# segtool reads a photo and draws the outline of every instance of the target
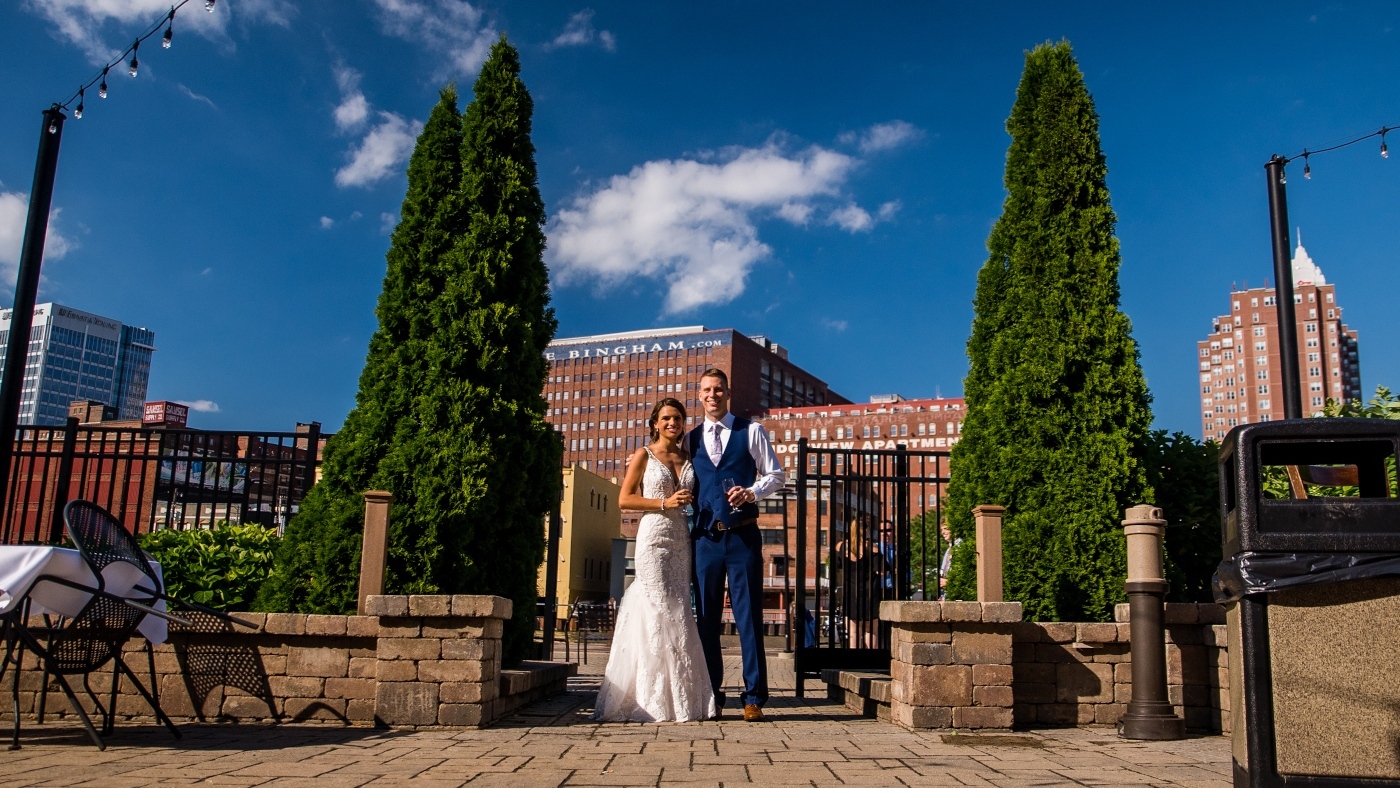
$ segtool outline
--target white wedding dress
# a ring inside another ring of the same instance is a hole
[[[692,546],[685,515],[678,508],[646,513],[640,522],[635,549],[635,578],[619,605],[612,646],[592,718],[605,721],[691,721],[713,718],[716,706],[690,602],[692,571]],[[682,487],[694,489],[694,472],[687,461],[679,478],[648,450],[642,485],[643,498],[666,498]]]

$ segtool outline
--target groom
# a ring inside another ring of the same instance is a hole
[[[740,640],[744,683],[742,698],[745,721],[765,721],[761,708],[768,696],[763,632],[762,541],[757,525],[758,511],[756,501],[777,491],[785,484],[785,475],[763,427],[729,413],[730,392],[726,373],[713,367],[701,374],[699,395],[706,415],[702,423],[689,433],[689,448],[698,485],[694,532],[694,564],[699,634],[718,709],[724,708],[723,669],[720,641],[721,619],[727,578],[731,608]],[[735,486],[725,489],[724,481],[731,479]]]

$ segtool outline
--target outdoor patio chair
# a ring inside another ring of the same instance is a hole
[[[32,651],[41,662],[44,674],[35,713],[41,723],[43,702],[51,674],[63,692],[95,745],[104,750],[106,746],[70,685],[69,677],[81,677],[83,689],[102,718],[104,735],[112,731],[115,720],[117,689],[124,675],[177,739],[181,734],[123,659],[122,650],[148,614],[183,623],[180,619],[152,607],[162,598],[160,582],[130,535],[118,526],[122,536],[113,535],[102,517],[94,516],[92,510],[111,518],[99,508],[84,501],[74,501],[64,508],[65,529],[94,577],[93,587],[51,575],[40,575],[15,605],[6,627],[6,653],[0,671],[12,665],[13,731],[11,749],[18,749],[20,732],[19,683],[24,651]],[[45,626],[28,626],[29,597],[41,583],[53,583],[85,592],[89,597],[79,612],[70,618],[59,617],[56,625],[45,615]],[[119,561],[136,567],[150,588],[139,582],[125,597],[108,592],[102,569]],[[111,694],[106,707],[91,689],[89,677],[110,663],[113,667]]]
[[[606,641],[611,638],[615,620],[615,608],[611,602],[597,602],[579,601],[570,606],[570,622],[572,626],[567,627],[565,633],[566,661],[570,658],[568,644],[571,635],[581,643],[583,662],[587,665],[588,655],[588,644],[590,640]]]

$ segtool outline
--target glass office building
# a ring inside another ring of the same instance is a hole
[[[154,336],[149,329],[123,325],[118,321],[52,303],[45,303],[35,307],[20,412],[20,424],[61,425],[67,418],[69,404],[75,400],[93,400],[116,406],[120,419],[140,419],[146,395]],[[0,314],[0,358],[7,350],[12,310],[2,310]]]

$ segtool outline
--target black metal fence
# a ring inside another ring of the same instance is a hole
[[[889,627],[879,621],[879,604],[883,600],[938,599],[944,575],[941,566],[947,545],[940,531],[948,473],[948,451],[907,451],[902,445],[893,449],[867,450],[808,447],[806,439],[798,440],[795,492],[796,563],[794,599],[795,663],[800,697],[803,678],[819,677],[822,669],[887,669],[890,661]]]
[[[80,425],[71,418],[65,427],[21,426],[16,432],[10,476],[6,481],[4,507],[0,512],[0,544],[58,542],[62,535],[61,509],[70,499],[83,498],[103,506],[135,534],[168,528],[207,528],[219,523],[257,523],[281,529],[298,509],[303,495],[317,480],[324,438],[317,423],[297,427],[297,432],[245,432]]]

